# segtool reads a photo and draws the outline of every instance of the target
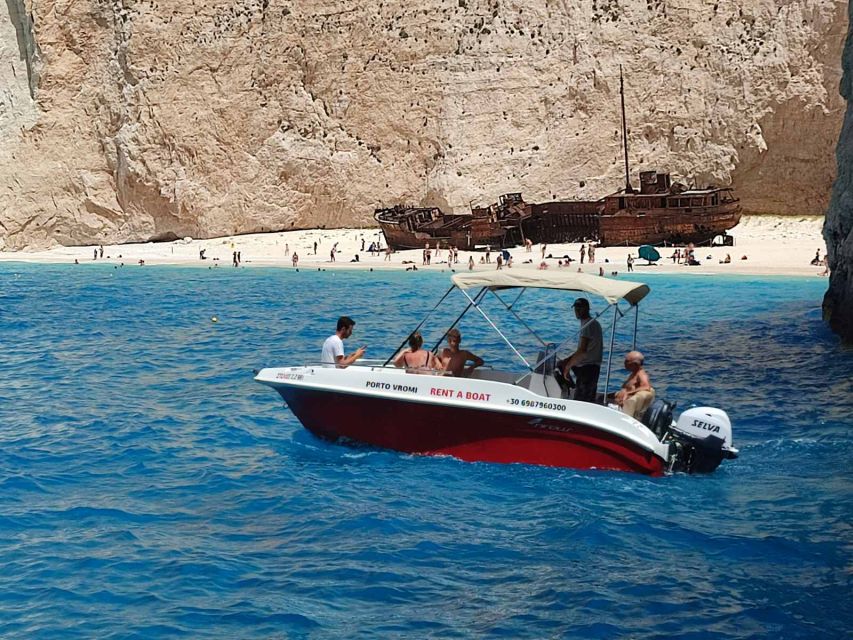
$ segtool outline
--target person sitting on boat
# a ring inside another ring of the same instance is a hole
[[[573,304],[575,315],[581,324],[578,346],[575,352],[566,359],[558,363],[558,370],[562,372],[562,378],[569,379],[569,369],[575,374],[576,386],[573,399],[578,401],[597,402],[597,386],[602,360],[603,342],[601,325],[590,316],[590,304],[586,298],[577,298]]]
[[[624,413],[640,420],[655,398],[655,391],[650,382],[649,377],[644,368],[644,355],[638,351],[631,351],[625,355],[625,369],[631,373],[620,390],[615,395],[615,401]]]
[[[394,366],[401,368],[405,367],[409,373],[421,373],[425,374],[434,373],[436,369],[443,368],[442,362],[430,351],[423,349],[423,339],[420,333],[416,331],[409,336],[408,343],[410,348],[399,355],[394,361]]]
[[[481,367],[484,363],[483,359],[466,350],[460,349],[462,336],[459,330],[455,328],[451,328],[446,334],[446,338],[449,346],[443,350],[440,356],[444,369],[452,376],[457,377],[470,377],[476,367]]]
[[[328,366],[336,366],[339,368],[344,368],[352,364],[364,355],[366,347],[362,346],[357,349],[354,353],[348,356],[344,354],[343,340],[348,338],[352,335],[355,324],[354,320],[347,316],[341,316],[338,320],[336,333],[327,338],[323,345],[321,357],[321,363]]]

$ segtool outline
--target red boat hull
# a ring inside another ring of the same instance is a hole
[[[291,387],[277,387],[278,391],[301,423],[314,434],[328,440],[347,439],[383,448],[422,455],[449,455],[463,460],[504,463],[522,463],[581,469],[600,469],[626,471],[658,476],[664,473],[664,460],[637,445],[604,431],[575,422],[485,409],[468,409],[428,403],[407,402],[393,399]]]

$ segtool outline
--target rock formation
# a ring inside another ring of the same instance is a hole
[[[853,27],[848,33],[843,59],[844,73],[839,92],[847,101],[846,115],[836,150],[838,173],[833,189],[831,201],[824,228],[824,233],[828,254],[828,261],[831,271],[829,287],[823,302],[824,316],[830,325],[845,341],[853,343]],[[853,7],[850,16],[853,25]]]
[[[600,196],[621,186],[618,84],[620,63],[625,68],[632,169],[664,168],[698,183],[735,184],[747,212],[822,213],[834,174],[831,151],[842,121],[838,60],[846,27],[844,3],[828,0],[421,0],[6,0],[7,16],[0,10],[0,250],[189,236],[201,237],[312,226],[369,225],[375,206],[400,202],[435,204],[454,211],[493,201],[503,192],[522,191],[528,200]]]

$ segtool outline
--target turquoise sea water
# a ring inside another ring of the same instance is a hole
[[[640,341],[657,391],[681,405],[708,404],[728,410],[742,456],[711,475],[651,479],[627,474],[460,462],[323,443],[302,429],[274,392],[252,381],[252,369],[315,360],[338,315],[346,312],[358,321],[349,349],[365,343],[372,357],[387,356],[447,287],[447,274],[337,272],[2,264],[0,279],[0,638],[330,638],[334,637],[685,638],[850,638],[851,615],[851,413],[853,409],[853,352],[843,350],[820,321],[821,279],[646,277],[653,291],[640,308]],[[552,338],[574,330],[569,296],[531,292],[522,315]],[[463,325],[466,345],[497,364],[514,362],[480,318]],[[458,296],[443,307],[445,321],[462,307]],[[498,312],[498,324],[525,343]]]

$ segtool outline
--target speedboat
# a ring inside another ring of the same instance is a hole
[[[634,313],[633,341],[636,345],[639,303],[650,291],[648,285],[578,273],[518,270],[453,274],[451,287],[415,330],[419,330],[452,292],[459,291],[467,300],[467,307],[448,329],[455,327],[466,313],[479,313],[524,365],[513,371],[478,368],[468,377],[417,374],[392,366],[391,359],[361,362],[345,367],[317,364],[261,369],[254,379],[276,390],[299,421],[312,433],[326,440],[359,443],[414,454],[451,456],[467,461],[532,464],[581,469],[619,470],[657,476],[675,472],[704,473],[715,470],[722,460],[735,458],[739,452],[733,447],[731,422],[723,410],[710,407],[692,407],[673,419],[674,403],[657,398],[638,421],[607,402],[617,320]],[[602,298],[607,304],[596,318],[614,310],[604,387],[598,403],[575,401],[554,376],[558,350],[575,338],[571,337],[561,344],[545,343],[515,311],[526,289],[549,289]],[[542,345],[535,360],[526,358],[484,311],[483,302],[491,294]],[[517,293],[513,301],[506,301],[505,292]]]

